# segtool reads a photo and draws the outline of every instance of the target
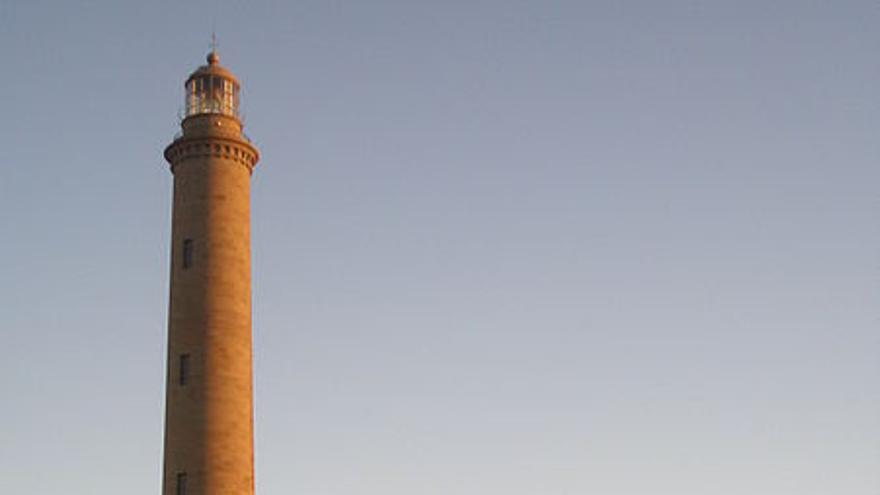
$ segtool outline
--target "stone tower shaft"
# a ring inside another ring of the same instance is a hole
[[[250,176],[259,158],[258,151],[243,134],[238,112],[239,82],[230,72],[219,65],[217,53],[210,53],[208,63],[191,74],[186,83],[186,110],[181,132],[164,152],[174,177],[166,395],[163,495],[254,495],[250,240]]]

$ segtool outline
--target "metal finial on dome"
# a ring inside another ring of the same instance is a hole
[[[216,65],[219,61],[219,57],[217,53],[216,32],[212,30],[211,45],[211,50],[207,57],[207,62],[211,65]]]

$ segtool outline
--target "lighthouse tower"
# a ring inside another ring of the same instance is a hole
[[[233,74],[219,64],[219,58],[214,50],[207,57],[207,64],[198,68],[186,79],[185,115],[181,123],[182,131],[164,151],[174,179],[165,426],[163,495],[250,495],[254,494],[250,242],[249,180],[260,154],[243,133],[239,113],[240,83]]]

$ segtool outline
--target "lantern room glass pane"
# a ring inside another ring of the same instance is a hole
[[[186,116],[207,113],[220,113],[234,117],[238,117],[239,95],[239,86],[232,81],[216,75],[203,75],[191,79],[186,86]]]

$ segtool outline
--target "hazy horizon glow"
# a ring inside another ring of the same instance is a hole
[[[204,61],[215,17],[221,61],[241,79],[248,134],[263,153],[252,180],[257,493],[320,495],[876,495],[880,489],[880,373],[878,330],[879,166],[880,8],[868,1],[693,2],[457,1],[67,2],[0,1],[4,158],[0,181],[0,303],[4,344],[0,349],[0,393],[5,398],[0,433],[0,492],[46,495],[146,495],[160,492],[171,179],[161,153],[176,131],[185,77]]]

